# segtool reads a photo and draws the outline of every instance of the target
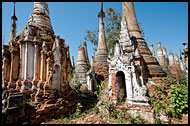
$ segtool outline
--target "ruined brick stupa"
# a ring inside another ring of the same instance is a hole
[[[161,46],[161,42],[157,42],[157,51],[158,61],[161,67],[164,72],[169,73],[169,72],[166,59],[162,49]]]
[[[146,42],[142,36],[137,22],[135,11],[134,7],[133,2],[123,2],[122,6],[123,10],[123,11],[122,15],[126,17],[127,25],[128,23],[129,34],[136,37],[138,43],[137,46],[139,53],[142,56],[143,60],[143,75],[145,80],[152,77],[162,77],[166,76],[166,73],[163,71],[158,62],[155,58],[151,56],[151,53],[148,47]]]
[[[98,84],[99,84],[107,79],[108,79],[108,64],[107,60],[108,54],[108,50],[106,42],[105,32],[103,19],[105,15],[105,13],[103,11],[103,1],[101,4],[101,9],[99,13],[98,12],[99,22],[99,29],[98,46],[96,56],[94,57],[93,58],[90,71],[88,73],[87,84],[89,88],[89,90],[96,90],[97,83]],[[95,88],[92,88],[93,87]]]
[[[158,42],[157,45],[157,54],[158,58],[155,60],[158,60],[159,64],[164,72],[168,74],[170,74],[174,76],[174,77],[178,77],[184,75],[184,74],[187,75],[187,73],[185,69],[186,69],[184,59],[183,60],[180,54],[180,60],[177,55],[176,53],[174,56],[172,50],[169,51],[169,55],[168,57],[167,52],[165,47],[164,45],[161,49],[161,42]],[[156,58],[153,47],[153,43],[151,46],[150,44],[150,48],[152,56]],[[180,53],[181,55],[181,52]]]
[[[87,52],[86,45],[86,41],[85,43],[84,41],[83,46],[79,46],[78,49],[78,57],[76,67],[75,66],[74,80],[73,80],[75,84],[84,85],[86,85],[86,75],[87,77],[86,72],[87,74],[88,60],[87,54],[86,50]]]

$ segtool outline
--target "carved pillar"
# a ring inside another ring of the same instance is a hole
[[[24,43],[21,41],[20,42],[21,48],[20,49],[21,63],[21,80],[24,80],[25,78],[25,47],[26,47]]]
[[[21,81],[22,85],[20,91],[23,93],[31,93],[32,86],[32,82],[34,75],[34,49],[35,51],[33,41],[26,39],[24,39],[26,40],[21,43],[23,43],[22,46],[23,47],[22,50],[23,53],[22,58],[22,68],[23,72],[22,70],[23,81]]]
[[[127,66],[127,72],[125,72],[125,77],[126,87],[127,95],[128,103],[131,103],[132,97],[133,99],[133,94],[132,89],[133,91],[132,84],[133,84],[132,77],[132,73],[130,65],[128,68]]]
[[[23,70],[22,74],[24,78],[24,80],[28,80],[32,81],[34,73],[33,74],[34,70],[34,46],[32,42],[28,41],[24,41],[22,48],[22,52],[24,55],[22,57],[22,64],[23,64],[22,66]]]
[[[19,63],[19,54],[16,48],[17,47],[12,47],[11,52],[11,64],[10,75],[9,88],[11,86],[12,88],[12,85],[14,89],[16,85],[12,83],[16,82],[17,79],[19,79],[19,74],[18,76],[19,72],[19,67],[18,69]]]
[[[117,100],[116,86],[116,76],[115,71],[113,71],[111,72],[112,80],[112,98],[113,100]]]
[[[10,79],[9,79],[11,83],[13,80],[13,59],[14,61],[13,51],[11,49],[11,62],[10,75]]]
[[[108,86],[109,96],[112,96],[112,91],[114,90],[110,91],[110,90],[112,86],[112,76],[111,69],[109,69],[109,79]],[[111,65],[109,65],[109,68],[111,68]],[[92,55],[92,57],[93,57],[93,56]]]
[[[35,69],[35,78],[38,82],[40,79],[40,70],[41,56],[40,45],[36,45],[36,56]]]
[[[49,73],[50,69],[50,64],[51,60],[50,57],[46,60],[47,65],[46,74],[46,78],[48,78]],[[46,80],[47,80],[48,79],[46,79]]]
[[[11,65],[10,64],[10,60],[7,58],[3,58],[3,64],[4,76],[4,80],[5,82],[9,82],[10,76],[10,69]]]
[[[34,43],[34,60],[33,73],[32,88],[32,90],[36,90],[37,88],[37,84],[40,78],[39,79],[40,67],[40,54],[39,45],[36,43]]]
[[[42,49],[41,54],[41,67],[40,76],[40,80],[45,81],[46,81],[46,55]]]
[[[24,67],[24,80],[26,80],[28,76],[27,74],[27,70],[28,58],[27,51],[28,53],[28,43],[26,41],[25,45],[25,49],[24,56],[25,56],[24,61],[25,59],[24,64],[25,64]]]

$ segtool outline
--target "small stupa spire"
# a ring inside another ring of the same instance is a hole
[[[13,16],[10,18],[13,20],[11,28],[10,41],[14,40],[16,37],[16,21],[18,20],[15,14],[15,2],[13,2],[14,4],[14,9]]]
[[[103,11],[103,2],[101,2],[101,9],[99,13],[98,12],[98,17],[103,16],[101,17],[105,17],[105,13]]]
[[[95,60],[103,64],[107,64],[108,50],[107,48],[105,35],[104,26],[103,18],[105,15],[105,13],[103,11],[103,1],[101,4],[101,9],[99,13],[98,12],[99,22],[99,36],[98,43],[97,54]]]

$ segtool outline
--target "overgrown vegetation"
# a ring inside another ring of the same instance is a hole
[[[69,65],[68,70],[68,76],[69,74],[68,81],[70,81],[74,76],[75,70],[73,70]]]
[[[182,114],[186,114],[188,111],[188,93],[187,78],[186,80],[185,76],[181,76],[176,79],[171,75],[166,76],[168,77],[163,78],[163,81],[165,85],[155,85],[155,89],[152,96],[150,98],[150,103],[151,105],[154,109],[156,114],[157,114],[161,113],[165,115],[169,118],[169,122],[171,123],[171,119],[180,119]],[[166,86],[167,85],[169,86]]]
[[[101,81],[100,84],[97,84],[97,90],[93,93],[98,97],[96,98],[100,99],[99,95],[100,97],[100,93],[104,87],[104,81]]]
[[[140,115],[140,113],[138,116],[134,117],[129,113],[128,113],[126,109],[124,108],[120,110],[118,110],[116,109],[111,101],[103,100],[104,99],[100,100],[100,103],[98,107],[99,108],[103,109],[102,110],[100,110],[105,112],[100,112],[100,111],[99,109],[98,111],[103,118],[106,118],[106,120],[111,121],[115,121],[120,124],[126,123],[126,122],[134,124],[145,124],[146,122],[146,124],[149,122],[143,119],[142,118]]]
[[[44,41],[48,42],[52,40],[52,37],[49,35],[43,35],[41,38],[42,41]]]

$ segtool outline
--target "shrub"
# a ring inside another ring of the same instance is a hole
[[[41,38],[42,41],[44,41],[48,42],[52,40],[52,37],[49,35],[43,35]]]
[[[150,104],[154,109],[156,113],[164,112],[170,119],[171,121],[171,118],[181,118],[181,116],[182,114],[187,112],[188,110],[188,93],[187,80],[184,75],[177,78],[179,79],[177,79],[171,76],[173,75],[168,75],[167,77],[163,78],[163,80],[164,84],[167,83],[169,83],[170,84],[169,89],[166,89],[166,86],[164,85],[155,85],[156,87],[154,91],[153,90],[154,95],[150,97]]]

